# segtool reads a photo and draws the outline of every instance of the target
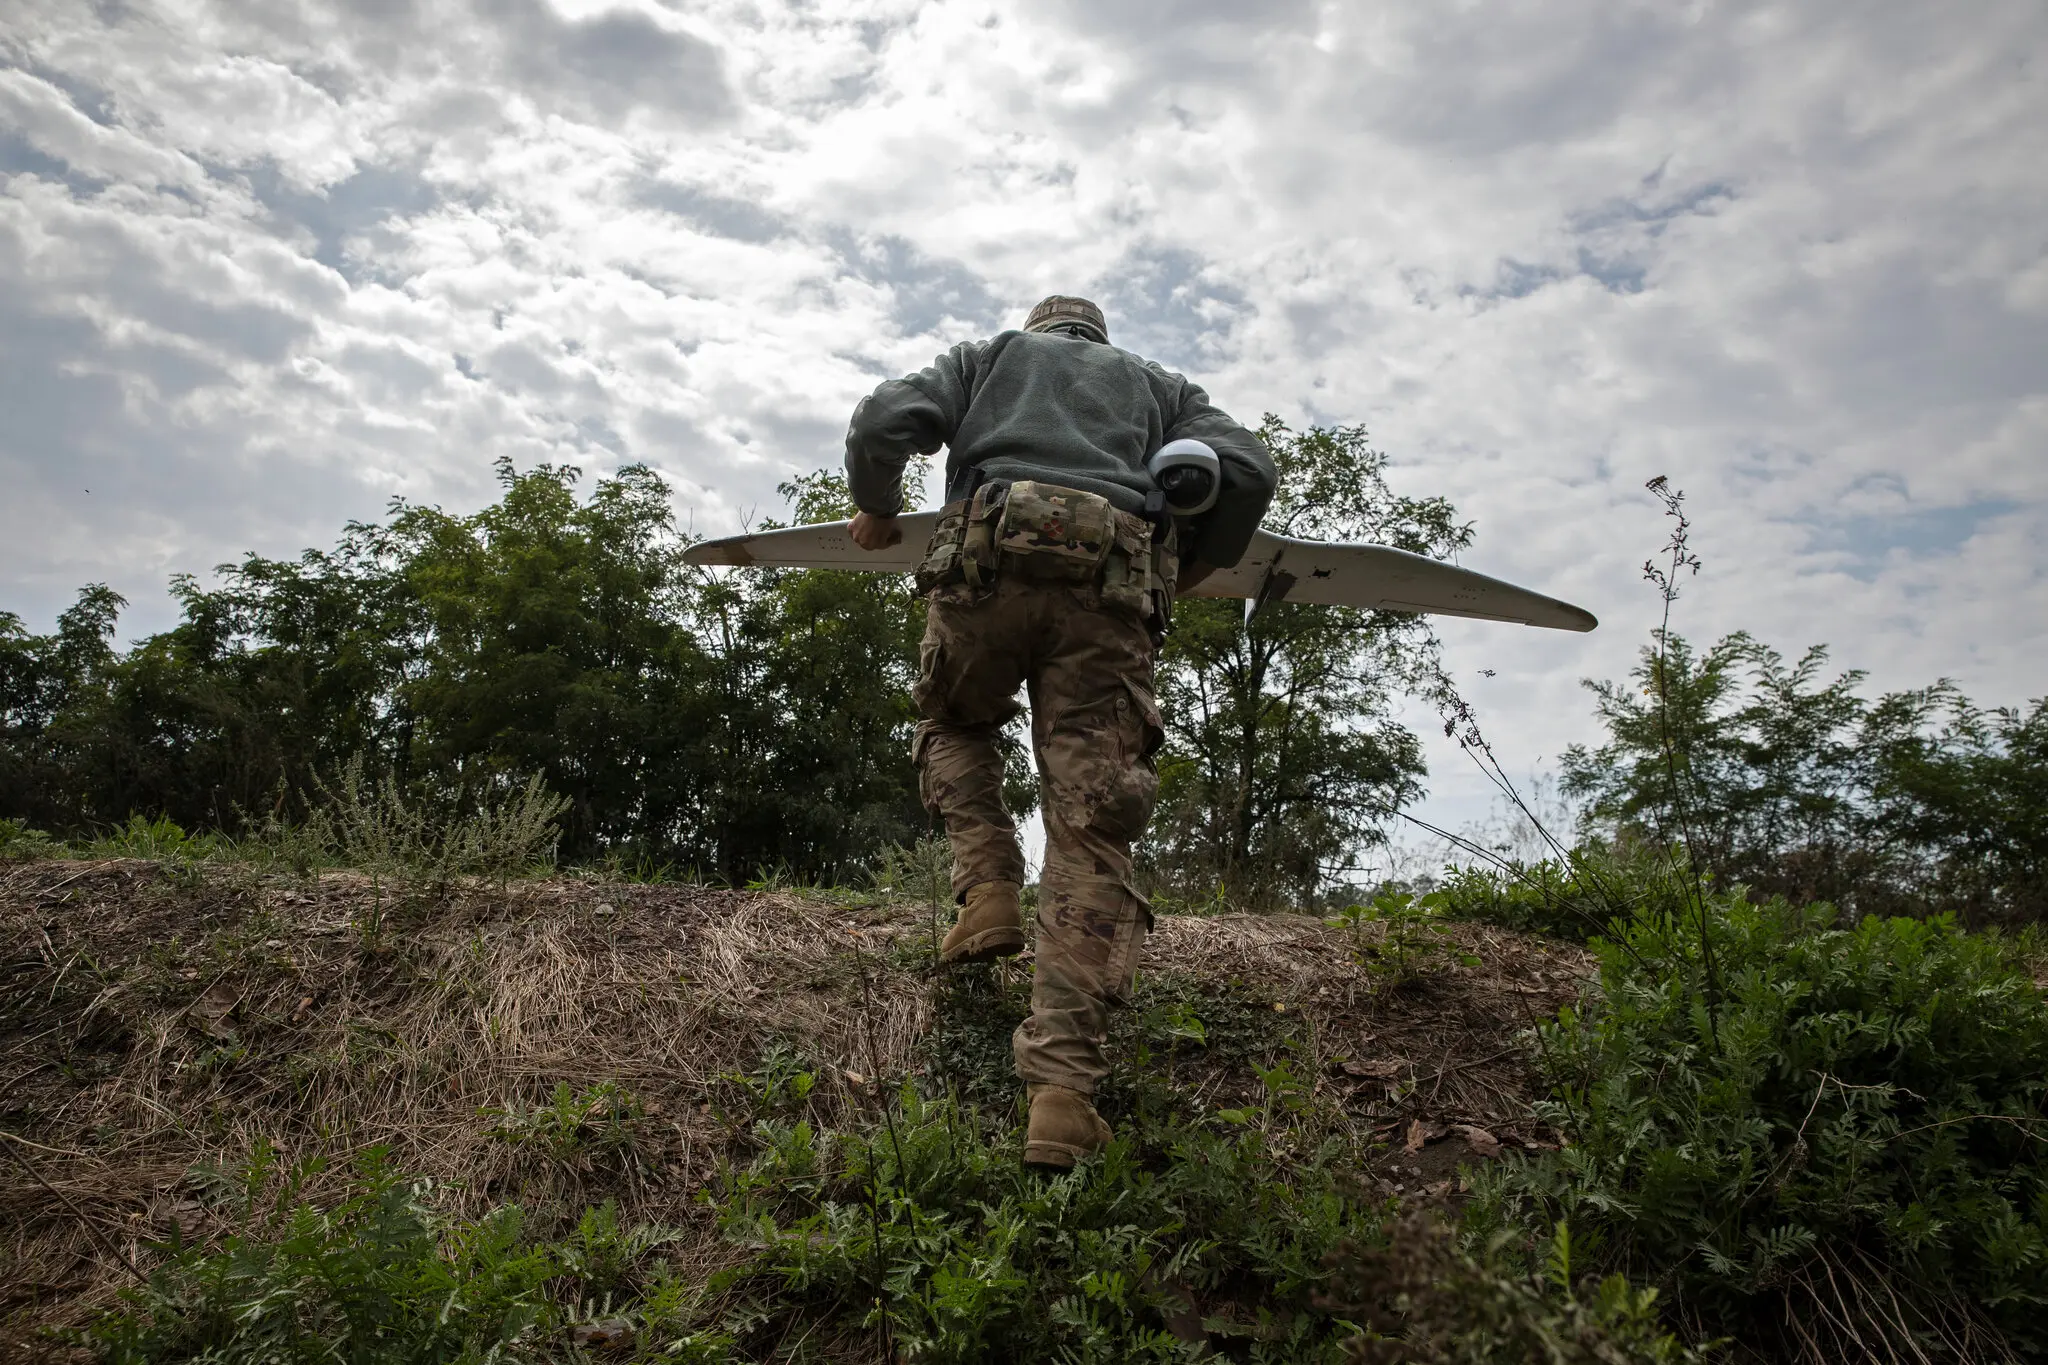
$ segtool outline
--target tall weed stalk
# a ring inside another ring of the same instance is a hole
[[[1680,575],[1697,576],[1703,562],[1690,546],[1691,524],[1683,508],[1684,492],[1671,486],[1667,476],[1658,475],[1645,485],[1659,499],[1673,525],[1663,552],[1666,560],[1661,565],[1655,557],[1645,561],[1643,576],[1659,590],[1663,611],[1657,634],[1658,659],[1655,672],[1659,691],[1659,729],[1670,799],[1677,817],[1688,870],[1687,887],[1700,944],[1709,1029],[1718,1048],[1718,1012],[1723,988],[1713,949],[1693,816],[1697,803],[1689,763],[1680,763],[1676,736],[1672,732],[1668,660],[1671,608],[1678,597]]]

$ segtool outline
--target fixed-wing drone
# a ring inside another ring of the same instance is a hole
[[[1598,620],[1584,609],[1472,570],[1379,544],[1316,542],[1260,530],[1237,565],[1215,571],[1188,591],[1187,597],[1246,598],[1255,608],[1278,601],[1467,617],[1581,632],[1594,630]],[[685,561],[694,564],[910,573],[922,558],[939,513],[921,512],[900,516],[901,541],[880,551],[865,551],[852,541],[845,521],[801,526],[701,542],[685,551]],[[1198,441],[1175,441],[1148,461],[1168,492],[1168,506],[1175,515],[1197,515],[1215,502],[1216,456]],[[1175,471],[1207,469],[1208,481]]]

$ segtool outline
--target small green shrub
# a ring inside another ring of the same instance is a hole
[[[1608,933],[1617,920],[1628,921],[1646,912],[1679,913],[1696,902],[1679,854],[1648,848],[1619,849],[1595,842],[1573,851],[1567,859],[1549,859],[1503,867],[1449,867],[1436,891],[1441,911],[1447,918],[1475,920],[1580,943]]]
[[[125,1291],[119,1306],[88,1329],[85,1337],[111,1365],[197,1360],[224,1365],[277,1365],[337,1361],[361,1365],[489,1359],[534,1338],[562,1318],[543,1286],[561,1271],[554,1254],[526,1238],[518,1208],[503,1208],[472,1224],[440,1219],[425,1201],[426,1186],[399,1176],[380,1149],[364,1157],[352,1192],[326,1209],[300,1197],[318,1163],[282,1169],[260,1148],[235,1209],[243,1228],[216,1250],[177,1248],[142,1287]]]
[[[1362,1365],[1616,1365],[1691,1365],[1710,1357],[1681,1343],[1661,1323],[1656,1289],[1634,1287],[1619,1273],[1596,1279],[1575,1272],[1569,1226],[1561,1224],[1550,1235],[1540,1272],[1525,1271],[1503,1234],[1472,1249],[1462,1248],[1440,1221],[1425,1210],[1398,1220],[1385,1247],[1343,1248],[1332,1260],[1338,1271],[1330,1298],[1331,1307],[1358,1315],[1368,1331],[1350,1343],[1350,1358]]]
[[[1181,971],[1141,974],[1134,989],[1131,1009],[1112,1016],[1112,1053],[1133,1058],[1133,1065],[1112,1072],[1112,1081],[1151,1076],[1151,1068],[1135,1064],[1138,1053],[1196,1053],[1220,1062],[1268,1063],[1284,1057],[1300,1044],[1300,1016],[1275,1012],[1271,990],[1258,990],[1236,981],[1214,981]]]
[[[1013,1032],[1029,1012],[1030,980],[997,967],[980,965],[950,970],[936,977],[933,988],[934,1028],[920,1043],[920,1053],[927,1067],[964,1100],[992,1107],[1014,1105],[1018,1092],[1011,1041]]]
[[[1155,914],[1194,917],[1215,917],[1236,912],[1241,908],[1233,899],[1227,886],[1221,882],[1196,884],[1191,882],[1184,886],[1178,886],[1166,879],[1146,888]]]
[[[627,1089],[607,1080],[577,1092],[565,1080],[557,1082],[547,1103],[530,1106],[516,1102],[507,1108],[485,1111],[495,1119],[492,1132],[511,1145],[538,1150],[557,1160],[567,1160],[630,1147],[644,1112],[640,1103]]]
[[[124,825],[102,834],[87,843],[80,851],[91,857],[129,857],[173,861],[190,861],[211,856],[222,846],[216,837],[208,835],[192,836],[166,815],[150,820],[138,814],[132,814]]]
[[[15,821],[0,819],[0,858],[28,859],[59,856],[63,851],[63,846],[45,832]]]
[[[797,1322],[814,1328],[834,1322],[888,1333],[902,1358],[923,1361],[1181,1361],[1192,1357],[1171,1326],[1198,1316],[1209,1333],[1239,1342],[1245,1359],[1263,1362],[1333,1360],[1350,1327],[1316,1305],[1329,1253],[1342,1241],[1375,1235],[1379,1208],[1350,1193],[1341,1177],[1348,1151],[1336,1143],[1279,1164],[1255,1129],[1220,1134],[1194,1125],[1141,1125],[1075,1174],[1044,1178],[1019,1167],[1019,1130],[986,1126],[976,1111],[949,1099],[923,1099],[906,1086],[886,1122],[857,1135],[814,1131],[808,1123],[759,1125],[757,1155],[727,1173],[716,1197],[722,1224],[732,1240],[757,1249],[748,1263],[726,1274],[719,1287],[752,1305],[767,1338]]]
[[[1671,1285],[1687,1315],[1746,1342],[1782,1341],[1787,1358],[1849,1357],[1854,1336],[1926,1358],[2001,1358],[1981,1344],[1989,1322],[2028,1352],[2048,1348],[2041,1309],[2048,1304],[2048,1006],[2007,943],[1961,932],[1947,920],[1870,919],[1842,930],[1826,906],[1754,905],[1738,893],[1710,899],[1706,948],[1694,923],[1645,913],[1599,944],[1601,992],[1539,1031],[1551,1095],[1538,1114],[1572,1136],[1564,1151],[1496,1169],[1481,1187],[1483,1216],[1501,1226],[1545,1226],[1564,1219],[1600,1243],[1605,1265]]]
[[[686,1234],[679,1229],[647,1224],[621,1225],[617,1201],[609,1200],[584,1212],[575,1230],[555,1247],[560,1270],[578,1280],[579,1293],[586,1301],[596,1295],[634,1287],[635,1272],[655,1250],[683,1240]]]
[[[1573,869],[1547,859],[1509,871],[1475,866],[1448,868],[1438,890],[1446,917],[1478,921],[1582,943],[1604,932],[1615,913],[1573,875]]]
[[[167,1258],[78,1337],[110,1365],[163,1365],[194,1360],[216,1365],[422,1365],[588,1359],[573,1343],[572,1327],[595,1316],[627,1325],[639,1360],[727,1361],[729,1336],[704,1324],[703,1287],[681,1284],[655,1253],[683,1236],[675,1229],[621,1223],[615,1202],[587,1210],[573,1231],[558,1243],[530,1237],[520,1208],[508,1204],[472,1221],[447,1217],[433,1208],[431,1183],[402,1176],[381,1147],[365,1153],[333,1203],[308,1199],[306,1186],[324,1171],[317,1159],[287,1165],[260,1142],[247,1162],[234,1169],[193,1172],[217,1212],[237,1229],[216,1247],[169,1245]]]
[[[358,754],[345,765],[336,783],[318,785],[320,800],[306,823],[304,835],[334,863],[373,872],[437,893],[461,875],[501,879],[552,866],[568,800],[546,790],[538,776],[480,803],[467,814],[454,813],[407,793],[390,777],[374,781]]]
[[[882,846],[868,870],[868,878],[872,888],[878,895],[934,904],[951,909],[953,861],[950,844],[943,838],[923,837],[908,845],[893,843]]]
[[[723,1072],[718,1079],[742,1095],[748,1109],[759,1115],[783,1114],[804,1107],[816,1085],[817,1074],[788,1043],[778,1040],[769,1044],[754,1072]]]
[[[1384,889],[1365,905],[1352,904],[1325,920],[1328,925],[1350,931],[1354,960],[1376,976],[1387,989],[1397,989],[1426,975],[1456,965],[1474,966],[1479,960],[1461,950],[1440,920],[1448,902],[1441,893],[1433,892],[1419,897],[1402,890]],[[1377,937],[1366,934],[1367,926],[1380,926]]]

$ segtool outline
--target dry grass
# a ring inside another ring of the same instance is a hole
[[[1458,1164],[1473,1159],[1474,1148],[1457,1137],[1460,1125],[1484,1129],[1504,1145],[1538,1148],[1554,1144],[1556,1135],[1535,1125],[1528,1108],[1533,1080],[1524,1032],[1574,999],[1593,970],[1593,957],[1578,946],[1471,923],[1450,924],[1437,966],[1390,988],[1385,977],[1359,965],[1385,933],[1379,924],[1354,934],[1305,916],[1245,916],[1162,919],[1146,947],[1145,969],[1186,973],[1206,982],[1240,981],[1272,990],[1275,1002],[1303,1019],[1317,1095],[1388,1143],[1376,1172],[1388,1188],[1405,1195],[1433,1187],[1438,1195]],[[1419,1122],[1424,1146],[1411,1153],[1406,1145]],[[1478,966],[1454,965],[1453,952],[1479,958]]]
[[[105,1301],[175,1224],[188,1238],[218,1232],[187,1180],[196,1164],[233,1164],[263,1137],[294,1158],[324,1152],[337,1172],[364,1147],[389,1145],[402,1168],[435,1178],[462,1212],[516,1200],[544,1223],[615,1197],[626,1220],[678,1224],[694,1236],[674,1250],[686,1273],[703,1273],[731,1257],[694,1196],[739,1135],[738,1090],[722,1075],[752,1070],[771,1043],[788,1043],[824,1076],[810,1102],[819,1122],[842,1122],[864,1095],[847,1077],[911,1073],[931,1022],[930,983],[918,972],[933,928],[926,908],[803,894],[601,884],[562,879],[472,889],[442,902],[394,908],[383,888],[350,873],[302,881],[215,868],[182,877],[146,860],[0,866],[0,1316],[0,1354],[29,1348],[34,1327],[79,1320]],[[1353,961],[1354,937],[1304,918],[1162,919],[1146,950],[1144,970],[1223,984],[1270,999],[1305,1022],[1316,1086],[1333,1106],[1388,1135],[1464,1122],[1532,1143],[1517,1031],[1571,997],[1589,962],[1578,950],[1469,925],[1454,932],[1484,966],[1441,970],[1394,991]],[[597,1106],[586,1142],[514,1141],[562,1083],[581,1094],[611,1082],[638,1101]],[[1420,1183],[1431,1171],[1396,1142],[1390,1179]],[[1248,1077],[1211,1074],[1189,1083],[1243,1089]],[[1430,1150],[1470,1159],[1462,1142]]]

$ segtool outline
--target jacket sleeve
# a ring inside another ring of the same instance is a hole
[[[1191,547],[1193,554],[1205,563],[1224,569],[1239,563],[1274,495],[1278,479],[1272,457],[1258,437],[1211,404],[1203,388],[1187,382],[1176,418],[1165,434],[1165,440],[1192,438],[1204,441],[1216,451],[1221,464],[1221,487],[1217,504],[1196,521]]]
[[[979,358],[978,343],[965,343],[936,358],[931,366],[903,379],[886,381],[855,407],[847,435],[845,461],[849,490],[857,507],[873,515],[892,516],[904,510],[903,470],[911,454],[929,455],[951,441],[967,411],[975,365]]]

